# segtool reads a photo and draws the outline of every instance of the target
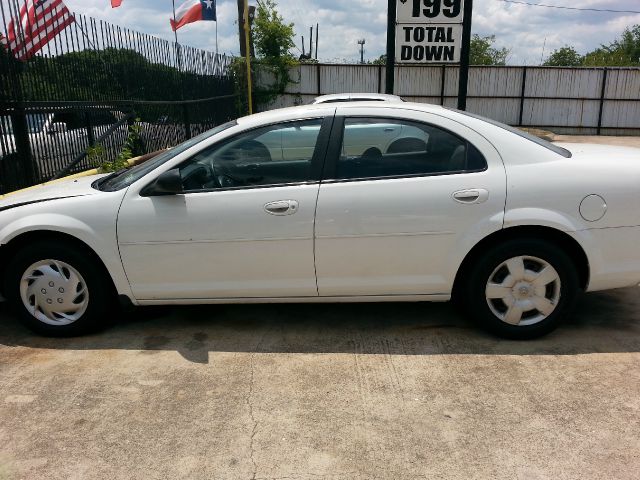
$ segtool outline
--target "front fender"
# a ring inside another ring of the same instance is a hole
[[[82,198],[82,205],[74,204],[80,199],[65,199],[23,206],[0,212],[0,245],[5,245],[14,240],[20,243],[20,236],[38,232],[53,232],[68,235],[82,242],[93,250],[106,267],[113,281],[118,293],[134,299],[120,259],[116,233],[116,218],[120,200],[113,198],[114,202],[105,202],[98,198],[89,196]],[[76,210],[76,214],[72,215],[65,212]]]

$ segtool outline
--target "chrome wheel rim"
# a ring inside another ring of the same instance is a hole
[[[554,312],[560,299],[561,289],[561,281],[558,273],[553,266],[543,259],[531,256],[517,256],[502,262],[489,277],[485,290],[485,294],[488,306],[496,317],[507,324],[518,326],[533,325],[546,319]]]
[[[24,306],[33,317],[44,323],[57,326],[68,325],[78,320],[85,312],[88,306],[89,294],[84,278],[75,268],[63,261],[48,259],[34,263],[26,269],[21,279],[20,286],[20,295]]]

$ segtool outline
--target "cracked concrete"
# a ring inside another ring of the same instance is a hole
[[[0,479],[234,479],[347,480],[392,479],[638,479],[640,458],[640,289],[632,289],[585,295],[563,327],[546,338],[530,342],[509,342],[486,335],[446,304],[247,305],[169,308],[137,311],[104,333],[73,339],[46,339],[29,334],[0,305]]]

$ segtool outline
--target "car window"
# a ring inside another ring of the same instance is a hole
[[[99,180],[93,184],[94,188],[104,191],[116,191],[129,186],[163,164],[201,142],[238,124],[234,120],[218,126],[186,141],[144,162],[133,167],[121,170]]]
[[[449,110],[480,120],[510,132],[528,140],[566,158],[572,158],[572,153],[568,150],[529,133],[523,130],[505,124],[483,116],[468,112],[448,107],[444,107]]]
[[[486,168],[486,160],[476,148],[464,139],[448,131],[434,126],[421,123],[394,119],[360,118],[346,118],[344,128],[341,153],[338,163],[336,175],[338,179],[374,178],[385,177],[412,176],[480,171]]]
[[[47,115],[41,114],[27,114],[26,116],[29,133],[41,133],[45,123],[47,119]]]
[[[322,119],[313,119],[269,126],[242,133],[220,144],[216,144],[200,152],[185,162],[179,167],[183,182],[185,192],[225,188],[237,188],[305,182],[312,179],[312,161],[321,127]]]

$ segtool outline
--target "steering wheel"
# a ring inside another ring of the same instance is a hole
[[[198,163],[185,168],[181,172],[183,187],[186,190],[200,190],[208,187],[210,183],[215,180],[214,170],[209,164]]]

